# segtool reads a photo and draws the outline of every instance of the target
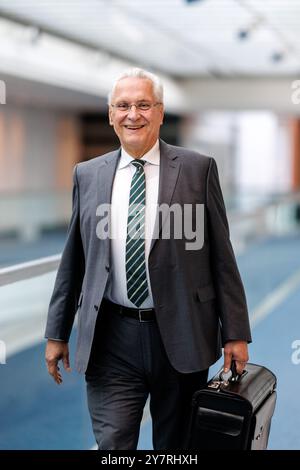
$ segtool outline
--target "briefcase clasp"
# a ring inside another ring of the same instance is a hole
[[[222,382],[220,381],[214,380],[216,381],[213,381],[208,384],[208,388],[217,389],[219,388]]]

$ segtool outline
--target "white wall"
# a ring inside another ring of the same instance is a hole
[[[212,112],[195,113],[185,119],[182,128],[182,145],[196,150],[207,155],[214,157],[217,161],[222,188],[229,207],[233,201],[237,207],[244,207],[255,202],[262,202],[273,195],[290,191],[292,183],[292,161],[290,126],[289,118],[281,117],[272,112],[264,111],[230,112],[218,111]]]
[[[291,190],[291,154],[288,121],[283,118],[281,119],[272,112],[261,112],[249,112],[239,113],[238,119],[236,180],[237,188],[242,192],[248,192],[254,195],[279,193]]]

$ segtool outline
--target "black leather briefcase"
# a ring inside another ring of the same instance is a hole
[[[248,363],[242,375],[238,376],[233,370],[230,378],[226,378],[221,369],[208,383],[205,388],[196,392],[193,397],[191,422],[187,442],[187,448],[196,450],[203,449],[214,450],[221,449],[262,450],[267,448],[271,422],[275,407],[276,399],[276,377],[271,371],[264,367],[259,365]]]

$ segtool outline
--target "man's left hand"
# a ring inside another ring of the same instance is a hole
[[[238,374],[242,374],[246,364],[249,359],[248,352],[248,346],[246,341],[234,340],[235,341],[230,341],[225,344],[224,349],[224,372],[226,372],[230,369],[232,360],[235,360],[236,366],[236,370]]]

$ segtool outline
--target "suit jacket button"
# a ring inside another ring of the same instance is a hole
[[[96,305],[94,305],[94,308],[97,312],[98,310],[98,306]]]
[[[108,265],[106,265],[105,268],[108,273],[110,269]]]

